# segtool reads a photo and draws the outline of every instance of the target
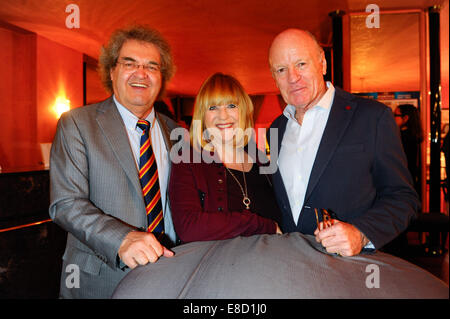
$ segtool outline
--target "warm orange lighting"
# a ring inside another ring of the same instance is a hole
[[[53,110],[56,114],[58,118],[65,112],[69,110],[70,110],[70,100],[66,99],[65,96],[58,96],[55,101],[55,102],[53,106]]]

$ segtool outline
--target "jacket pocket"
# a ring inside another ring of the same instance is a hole
[[[103,262],[101,259],[93,254],[83,251],[75,247],[71,246],[67,246],[64,254],[62,259],[68,263],[73,264],[78,266],[81,270],[90,274],[97,275],[100,273],[100,269]]]

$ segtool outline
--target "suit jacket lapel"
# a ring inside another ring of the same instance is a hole
[[[346,130],[357,107],[357,104],[351,100],[351,95],[346,95],[346,93],[338,88],[336,88],[335,96],[326,126],[321,140],[314,164],[311,173],[305,198],[305,203],[313,191],[325,169],[334,154],[338,145]]]
[[[158,122],[163,136],[166,148],[166,149],[169,153],[172,146],[172,142],[170,139],[170,133],[172,129],[173,128],[169,127],[169,124],[166,119],[157,112],[155,110],[155,115],[156,119]]]
[[[276,172],[272,175],[272,179],[278,202],[280,206],[282,212],[281,221],[281,226],[285,232],[295,232],[297,227],[293,218],[290,206],[289,201],[282,177],[278,167],[277,168]],[[278,139],[276,141],[278,148],[276,151],[271,147],[271,152],[270,150],[271,157],[271,161],[277,161],[281,148],[283,137],[285,133],[288,121],[287,117],[282,115],[273,124],[274,128],[278,130],[277,135]],[[271,143],[270,129],[267,134],[268,142]]]
[[[138,193],[142,192],[137,171],[136,165],[123,121],[113,101],[112,96],[99,106],[97,116],[97,121],[114,154]]]

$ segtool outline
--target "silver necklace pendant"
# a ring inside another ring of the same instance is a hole
[[[250,209],[250,205],[251,201],[247,196],[244,196],[243,200],[243,204],[247,207],[245,208],[249,210]]]
[[[242,171],[245,188],[245,192],[244,193],[244,189],[239,181],[229,168],[225,166],[226,169],[234,179],[237,183],[241,190],[243,197],[243,203],[246,207],[247,210],[249,210],[251,201],[248,196],[247,187],[246,181],[244,167],[242,163]]]

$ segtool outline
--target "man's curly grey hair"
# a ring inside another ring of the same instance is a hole
[[[157,99],[161,99],[165,93],[166,85],[175,73],[175,65],[174,65],[171,53],[171,49],[168,43],[157,30],[141,25],[137,25],[114,31],[109,40],[107,45],[102,47],[99,59],[98,70],[103,84],[110,93],[113,93],[113,87],[110,72],[117,64],[121,48],[126,41],[131,40],[135,40],[155,45],[159,51],[161,60],[161,66],[162,82],[161,89],[158,95]]]

